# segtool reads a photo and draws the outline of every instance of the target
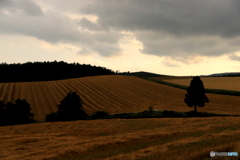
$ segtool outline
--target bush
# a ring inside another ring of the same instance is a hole
[[[162,117],[184,117],[184,114],[179,112],[170,111],[164,110],[162,113]]]
[[[82,104],[83,104],[82,100],[79,95],[75,92],[69,92],[66,96],[60,103],[58,106],[58,111],[54,113],[47,115],[45,120],[49,122],[58,121],[66,121],[79,120],[83,120],[87,119],[88,115],[87,114],[83,108]]]
[[[13,102],[9,102],[6,104],[4,104],[1,100],[0,105],[0,124],[3,125],[8,125],[21,124],[30,123],[34,122],[33,117],[34,119],[34,114],[30,111],[32,110],[29,103],[25,100],[18,99]]]
[[[47,115],[45,120],[48,122],[60,121],[59,120],[58,115],[54,112],[52,113],[51,113]]]
[[[108,118],[110,114],[108,112],[104,111],[99,111],[95,112],[92,116],[92,119],[103,119]]]

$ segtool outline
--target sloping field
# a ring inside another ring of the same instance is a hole
[[[192,108],[188,108],[183,101],[186,92],[183,90],[159,84],[135,77],[127,76],[112,75],[110,76],[98,76],[64,80],[57,81],[37,82],[6,83],[0,84],[0,100],[8,101],[12,101],[18,98],[25,99],[30,103],[37,120],[44,120],[46,115],[57,110],[57,106],[70,90],[78,92],[83,100],[85,110],[90,113],[100,110],[104,110],[110,113],[135,112],[146,110],[149,106],[153,106],[156,110],[166,110],[181,111],[183,112],[192,110]],[[222,114],[240,114],[240,98],[236,96],[217,95],[213,94],[207,94],[211,102],[205,106],[207,107],[199,108],[199,111],[210,112]]]
[[[240,91],[240,77],[201,77],[202,82],[203,81],[205,88],[212,89],[223,89],[227,90]],[[189,86],[192,79],[193,78],[181,78],[183,79],[177,78],[178,79],[171,78],[173,79],[162,79],[167,82],[183,85],[188,86]]]
[[[148,77],[146,78],[161,80],[170,80],[175,79],[173,80],[178,79],[192,79],[192,76],[164,76],[160,77]]]
[[[221,152],[236,152],[240,153],[240,117],[216,117],[214,118],[173,118],[143,119],[121,120],[120,119],[104,120],[79,121],[65,122],[41,123],[0,127],[0,159],[3,160],[136,160],[208,160],[212,159],[217,160],[236,160],[240,157],[218,157],[210,158],[210,151]]]

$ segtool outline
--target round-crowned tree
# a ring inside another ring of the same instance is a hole
[[[32,113],[30,105],[25,99],[21,100],[22,99],[18,99],[14,101],[16,102],[8,102],[5,104],[2,102],[0,102],[0,119],[1,125],[7,125],[22,124],[34,122],[33,117],[34,119],[34,113]]]
[[[197,77],[193,77],[193,79],[191,81],[190,85],[187,90],[187,94],[185,96],[184,102],[190,107],[194,107],[194,111],[197,112],[197,107],[204,107],[206,102],[207,104],[209,101],[208,97],[205,95],[205,91],[203,83],[199,76],[195,76]]]
[[[79,95],[75,92],[68,92],[66,96],[60,103],[60,105],[58,105],[58,111],[55,113],[58,115],[58,119],[61,120],[65,121],[72,120],[77,120],[86,119],[88,116],[84,109],[83,108],[83,104],[82,100]]]

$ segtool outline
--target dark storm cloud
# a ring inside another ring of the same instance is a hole
[[[3,0],[0,3],[0,34],[23,35],[34,37],[39,39],[45,41],[52,43],[70,43],[78,46],[82,48],[88,48],[86,51],[98,53],[103,56],[110,56],[113,54],[120,54],[120,49],[117,43],[121,36],[120,34],[108,31],[100,31],[95,33],[91,33],[81,30],[79,30],[79,26],[78,22],[71,19],[58,12],[50,10],[43,12],[41,8],[35,1],[27,0],[11,0],[7,1]]]
[[[179,0],[175,1],[171,0],[123,0],[93,0],[94,3],[88,5],[80,9],[81,13],[94,14],[99,16],[98,24],[105,25],[121,29],[135,31],[135,30],[160,31],[168,32],[172,34],[181,36],[192,35],[208,35],[235,36],[240,34],[240,19],[238,6],[236,6],[238,0],[232,0],[228,1],[222,0],[203,0],[199,1],[195,0]]]
[[[122,53],[118,43],[122,36],[119,31],[129,31],[133,33],[134,37],[143,44],[143,49],[140,51],[145,54],[151,54],[159,56],[170,56],[176,59],[183,57],[187,58],[191,56],[199,55],[208,56],[217,56],[225,54],[229,54],[240,51],[240,0],[142,0],[93,0],[89,1],[71,0],[67,1],[53,0],[42,1],[40,0],[0,0],[0,34],[14,34],[31,36],[52,43],[70,43],[78,46],[82,48],[79,54],[86,52],[96,52],[103,56],[109,56]],[[77,19],[73,20],[66,16],[69,14],[80,14],[81,19]],[[97,16],[96,22],[92,22],[86,15],[93,15]],[[232,59],[237,58],[232,55]],[[44,11],[41,7],[45,6]],[[82,18],[83,14],[87,17]]]
[[[85,29],[90,29],[88,30],[96,31],[101,30],[101,28],[98,24],[94,23],[93,22],[89,20],[84,17],[84,18],[81,19],[78,23],[79,25]]]
[[[199,1],[195,0],[133,0],[93,0],[92,3],[81,8],[79,12],[86,14],[93,14],[98,16],[97,25],[127,31],[133,32],[137,39],[143,43],[143,48],[142,52],[146,54],[152,54],[160,56],[182,56],[195,55],[216,56],[240,50],[239,45],[232,45],[239,43],[240,29],[240,4],[238,0],[231,0],[227,1],[223,0],[203,0]],[[94,27],[89,24],[82,24],[83,26],[95,29]]]
[[[35,16],[36,15],[41,15],[43,14],[42,10],[34,1],[28,0],[1,0],[0,3],[0,9],[3,10],[11,12],[20,12],[20,13],[22,12],[26,14]]]

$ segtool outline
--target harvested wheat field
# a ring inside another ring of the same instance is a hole
[[[223,89],[227,90],[240,91],[240,77],[201,77],[202,82],[203,81],[205,88],[212,89]],[[167,82],[178,84],[182,85],[189,86],[192,79],[193,78],[175,78],[177,79],[171,78],[173,79],[161,79]]]
[[[25,99],[31,104],[36,120],[44,120],[46,115],[57,110],[57,106],[69,91],[75,91],[79,93],[84,103],[84,107],[87,112],[93,113],[99,110],[104,110],[110,113],[134,112],[146,110],[151,106],[158,110],[167,110],[180,111],[184,112],[193,110],[187,106],[183,101],[186,91],[138,78],[129,76],[124,76],[113,75],[109,76],[99,76],[62,80],[57,81],[35,82],[5,83],[0,84],[0,100],[7,101],[12,101],[18,98]],[[207,94],[211,102],[204,107],[197,109],[201,112],[209,112],[223,114],[240,114],[240,98],[237,96],[232,96],[211,94]]]
[[[229,160],[229,157],[220,157],[210,158],[209,151],[226,152],[230,152],[234,151],[240,153],[240,117],[213,117],[211,118],[180,118],[138,119],[126,120],[122,119],[77,121],[67,122],[38,123],[32,124],[9,126],[0,127],[0,159],[3,160],[104,160],[131,160],[135,159],[142,160],[208,160],[225,159]],[[237,160],[239,156],[234,159]]]

